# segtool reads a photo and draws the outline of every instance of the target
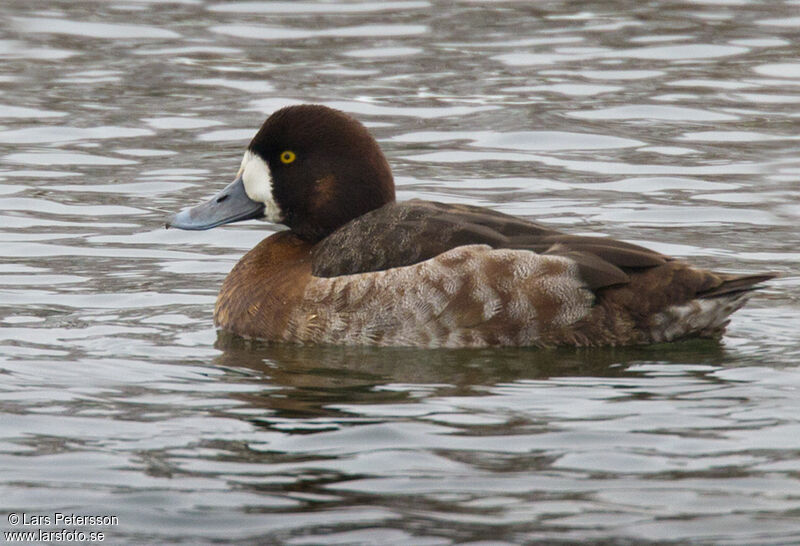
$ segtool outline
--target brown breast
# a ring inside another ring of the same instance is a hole
[[[217,326],[240,335],[283,342],[289,320],[289,315],[301,299],[311,276],[311,264],[309,254],[312,245],[300,239],[288,231],[281,231],[263,240],[243,257],[225,279],[216,303],[214,317]]]

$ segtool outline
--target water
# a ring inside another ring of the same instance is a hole
[[[104,514],[118,517],[116,525],[58,527],[106,533],[105,543],[488,544],[572,541],[800,544],[800,355],[798,277],[800,62],[798,2],[367,2],[350,4],[306,2],[40,2],[4,0],[0,10],[0,502],[2,531],[55,527],[9,523],[9,515]],[[708,267],[737,272],[775,271],[784,274],[737,314],[723,343],[697,342],[634,349],[435,351],[261,346],[214,332],[211,315],[216,292],[235,261],[274,228],[256,221],[201,233],[162,229],[165,215],[210,195],[233,177],[246,142],[269,112],[294,102],[319,102],[349,111],[371,127],[392,162],[401,199],[416,197],[484,205],[582,234],[603,234],[638,242]]]

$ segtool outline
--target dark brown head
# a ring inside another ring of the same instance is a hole
[[[277,111],[267,119],[249,145],[248,149],[252,156],[265,161],[271,174],[271,181],[256,181],[257,186],[271,182],[272,195],[280,215],[279,222],[285,224],[303,238],[310,240],[319,240],[347,222],[395,199],[394,184],[390,168],[377,143],[362,124],[342,112],[321,105],[300,105],[287,107]]]
[[[250,218],[261,218],[286,225],[301,238],[312,242],[320,240],[345,223],[395,200],[395,193],[391,170],[377,143],[362,124],[342,112],[320,105],[296,105],[278,110],[267,119],[249,145],[236,180],[206,204],[178,213],[168,225],[186,229],[207,229],[214,226]]]

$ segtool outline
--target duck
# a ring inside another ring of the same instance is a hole
[[[419,200],[397,201],[391,167],[376,140],[359,121],[339,110],[316,104],[299,104],[278,109],[267,118],[247,147],[234,180],[209,200],[170,216],[165,227],[197,231],[254,218],[288,227],[271,234],[243,256],[224,280],[214,310],[215,327],[240,336],[279,343],[470,348],[501,346],[574,347],[639,345],[699,338],[720,339],[733,313],[743,306],[757,288],[775,273],[729,274],[710,271],[638,245],[606,237],[574,235],[484,207]]]

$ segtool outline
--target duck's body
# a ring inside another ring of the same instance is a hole
[[[571,273],[571,264],[564,258],[503,249],[494,250],[485,245],[460,246],[418,264],[379,271],[332,277],[317,277],[312,274],[312,246],[288,232],[280,232],[263,241],[240,261],[224,282],[215,311],[215,323],[222,328],[247,336],[282,342],[439,347],[476,347],[494,345],[541,345],[567,342],[561,328],[579,320],[591,308],[592,296]],[[257,271],[261,282],[255,285],[249,281]]]
[[[773,275],[732,276],[705,271],[636,245],[605,238],[572,236],[485,208],[418,201],[395,203],[390,170],[376,143],[356,120],[323,106],[286,107],[269,118],[251,144],[236,181],[208,203],[178,214],[170,224],[185,229],[203,229],[232,221],[263,216],[291,227],[264,240],[242,258],[225,280],[215,307],[215,323],[221,328],[248,337],[280,342],[438,347],[627,345],[722,335],[730,314],[744,304],[755,284]]]

